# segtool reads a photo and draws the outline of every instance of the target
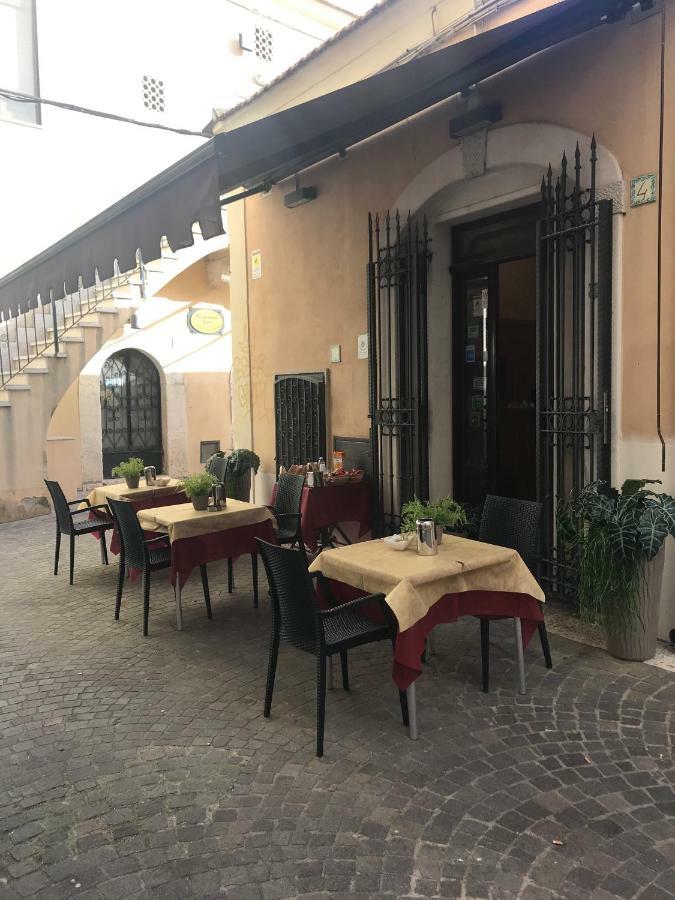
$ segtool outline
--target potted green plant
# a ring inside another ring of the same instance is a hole
[[[230,452],[227,456],[225,483],[226,496],[243,501],[249,501],[251,488],[251,471],[256,474],[260,465],[260,459],[252,450],[240,448]]]
[[[457,531],[463,528],[467,523],[466,513],[461,505],[449,496],[434,502],[425,502],[415,498],[402,506],[401,529],[403,533],[415,532],[415,523],[417,519],[431,519],[435,522],[437,542],[441,543],[444,530]]]
[[[125,478],[128,488],[133,489],[138,488],[140,477],[144,470],[144,463],[142,459],[134,457],[120,463],[112,469],[112,473],[113,477]]]
[[[662,483],[656,480],[630,479],[618,490],[601,481],[595,482],[575,493],[558,511],[559,541],[577,554],[579,575],[578,592],[579,615],[582,619],[603,626],[607,636],[607,650],[620,659],[642,661],[651,658],[655,654],[664,556],[664,543],[668,534],[675,535],[675,500],[666,494],[653,491],[646,485]]]
[[[195,510],[206,510],[208,506],[208,501],[210,492],[213,485],[218,483],[218,479],[213,475],[207,472],[200,472],[188,476],[183,479],[183,488],[188,498],[191,499]]]

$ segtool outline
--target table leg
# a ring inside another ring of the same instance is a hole
[[[334,690],[333,675],[333,657],[329,655],[328,660],[328,686],[329,690]]]
[[[526,686],[522,637],[521,619],[517,617],[514,620],[514,635],[518,668],[519,682],[519,693],[526,694]]]
[[[414,681],[406,690],[408,708],[409,728],[409,738],[414,741],[418,739],[417,719],[416,700],[416,686]]]
[[[181,594],[180,576],[178,572],[174,588],[176,607],[176,626],[178,631],[182,631],[182,617]]]

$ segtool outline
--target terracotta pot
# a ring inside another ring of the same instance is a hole
[[[609,653],[617,658],[630,661],[644,661],[652,658],[655,654],[656,649],[661,591],[665,552],[663,546],[656,557],[648,564],[645,574],[645,578],[639,592],[638,605],[641,621],[637,621],[631,628],[624,632],[608,633],[606,645]]]
[[[205,494],[203,495],[193,495],[191,499],[195,510],[203,511],[207,509],[209,500],[209,494]]]
[[[140,476],[125,476],[125,480],[128,488],[131,489],[135,489],[139,487],[139,482]]]

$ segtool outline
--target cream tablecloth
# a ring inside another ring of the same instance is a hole
[[[171,542],[183,539],[271,521],[275,525],[274,516],[267,507],[252,504],[228,498],[226,507],[219,511],[196,511],[191,502],[169,506],[146,509],[138,512],[139,523],[144,530],[167,532]]]
[[[368,593],[383,593],[388,604],[396,615],[401,631],[405,631],[423,618],[444,595],[472,591],[493,591],[525,594],[543,602],[544,595],[535,578],[515,550],[453,536],[445,535],[436,556],[419,556],[414,546],[405,551],[395,551],[380,539],[324,551],[311,563],[310,570]]]
[[[142,478],[139,487],[131,490],[125,482],[121,482],[97,486],[89,493],[87,498],[92,506],[106,503],[109,498],[115,500],[144,500],[179,492],[182,488],[182,483],[176,479],[171,479],[168,484],[164,486],[157,485],[147,486]]]

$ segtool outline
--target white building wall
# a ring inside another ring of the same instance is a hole
[[[289,9],[283,0],[263,3],[264,17],[226,0],[65,0],[36,0],[38,69],[41,96],[144,120],[200,131],[210,119],[213,106],[231,106],[258,90],[261,81],[275,76],[330,35],[334,29],[313,18],[314,4],[307,0],[305,12]],[[42,106],[42,125],[28,125],[0,117],[0,275],[12,270],[199,145],[205,140],[147,129]],[[273,33],[273,62],[262,62],[254,53],[240,50],[239,33],[253,30],[257,24]],[[165,112],[153,112],[143,105],[142,76],[148,75],[164,82]],[[2,88],[18,89],[16,84],[0,84]],[[261,6],[245,0],[243,6]]]

